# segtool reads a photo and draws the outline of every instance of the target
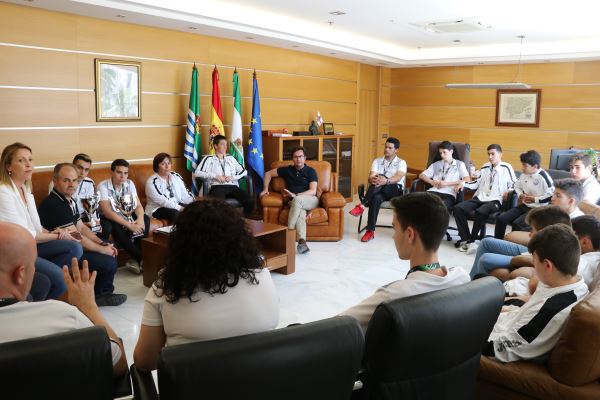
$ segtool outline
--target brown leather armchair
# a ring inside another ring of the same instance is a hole
[[[525,399],[600,399],[600,289],[597,288],[580,303],[574,307],[558,342],[545,363],[529,361],[521,361],[509,363],[501,363],[485,356],[481,357],[478,379],[477,398],[486,400]]]
[[[317,194],[319,198],[319,207],[307,212],[307,241],[338,241],[343,238],[344,228],[344,218],[343,209],[346,203],[344,197],[337,191],[338,177],[336,173],[332,173],[330,163],[326,161],[307,161],[306,164],[315,169],[318,179]],[[269,193],[261,198],[261,204],[263,208],[263,218],[265,222],[283,225],[287,225],[289,207],[285,204],[281,193],[286,186],[283,178],[277,177],[272,179],[269,189]],[[276,161],[271,164],[271,169],[291,165],[293,161]]]

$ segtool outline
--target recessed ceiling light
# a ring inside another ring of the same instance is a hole
[[[484,65],[484,62],[478,62],[478,65]]]
[[[362,61],[367,61],[367,59],[363,58],[359,59]]]
[[[427,65],[425,64],[421,64],[420,67],[427,67]]]
[[[298,48],[301,46],[297,45],[292,45],[293,48]]]
[[[455,43],[460,43],[461,41],[462,40],[456,39],[452,41]]]
[[[116,17],[119,18],[126,18],[126,16],[122,14],[117,14]]]
[[[389,21],[390,23],[394,23],[394,19],[390,19]]]
[[[247,36],[246,39],[250,40],[254,40],[254,37]]]
[[[347,13],[340,11],[331,11],[333,12],[329,12],[329,14],[339,16],[344,15]]]
[[[337,53],[333,52],[328,53],[331,55],[335,55]]]
[[[190,30],[197,30],[197,27],[191,26],[187,28]]]
[[[28,2],[32,2],[35,0],[24,0],[22,1]]]

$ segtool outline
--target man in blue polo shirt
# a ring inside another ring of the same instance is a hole
[[[297,251],[300,255],[306,253],[310,250],[306,243],[306,212],[315,208],[318,206],[317,185],[318,180],[316,171],[312,168],[305,164],[306,159],[304,148],[299,146],[292,149],[292,155],[293,165],[277,168],[266,172],[264,178],[264,188],[260,195],[261,196],[269,193],[268,190],[271,179],[278,176],[283,178],[287,187],[284,191],[284,197],[289,199],[290,210],[288,218],[288,229],[296,229],[298,241]]]
[[[39,213],[41,223],[44,228],[51,231],[57,228],[65,228],[70,230],[71,235],[79,239],[84,250],[82,258],[88,261],[91,271],[98,271],[94,289],[97,306],[117,306],[126,301],[127,296],[123,294],[115,294],[113,284],[114,276],[118,266],[116,258],[117,250],[112,244],[104,242],[99,238],[81,221],[79,208],[76,201],[72,196],[76,191],[78,183],[78,173],[75,165],[66,163],[55,165],[53,179],[53,188],[48,197],[40,204]]]

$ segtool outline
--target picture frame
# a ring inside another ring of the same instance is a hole
[[[496,126],[527,127],[539,127],[541,96],[541,89],[498,89],[496,99]]]
[[[334,128],[333,123],[323,123],[323,129],[324,135],[334,135]]]
[[[95,82],[96,104],[96,122],[115,121],[138,121],[142,120],[141,111],[141,62],[95,59]]]

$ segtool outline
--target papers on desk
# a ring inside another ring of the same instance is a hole
[[[161,234],[165,234],[169,235],[173,228],[173,225],[170,226],[162,227],[155,230],[154,232],[156,232]]]

